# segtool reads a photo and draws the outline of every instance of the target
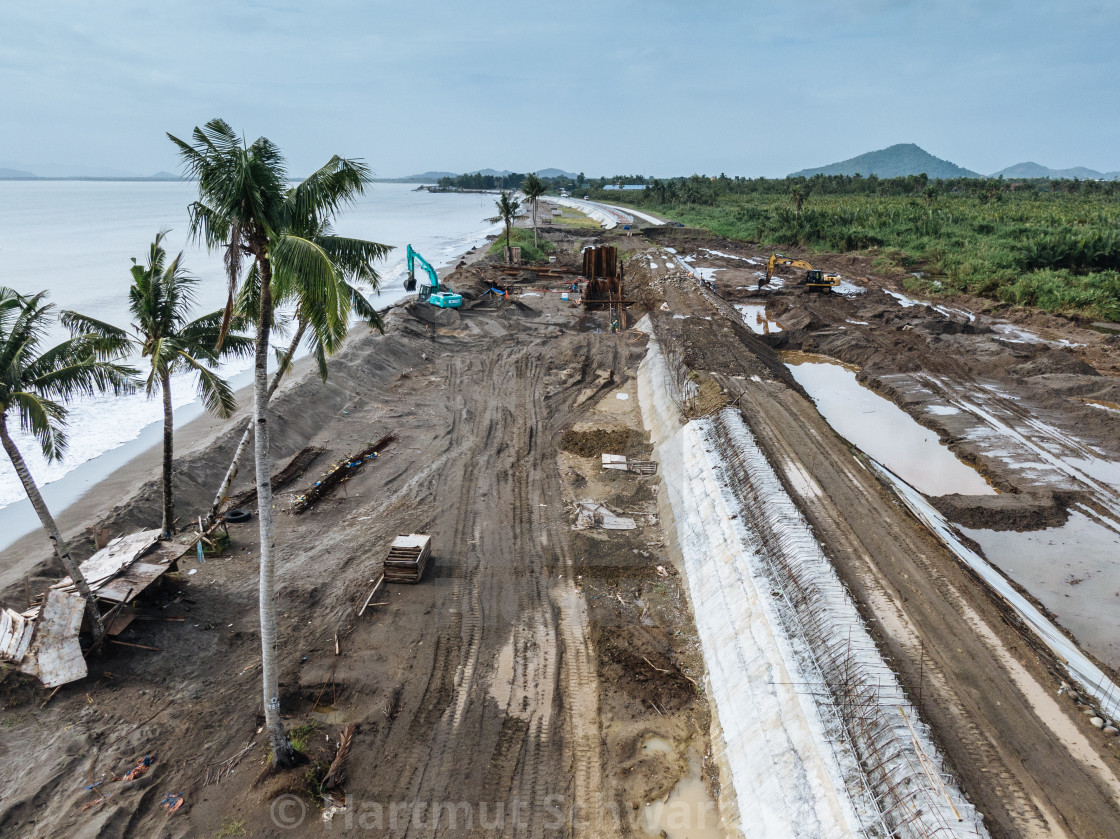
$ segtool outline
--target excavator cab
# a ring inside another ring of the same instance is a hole
[[[840,279],[838,275],[832,274],[825,274],[821,269],[810,269],[806,271],[805,284],[809,291],[819,291],[823,293],[830,293],[835,286],[839,285]]]

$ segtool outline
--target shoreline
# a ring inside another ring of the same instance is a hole
[[[146,425],[138,437],[85,462],[60,479],[40,487],[65,540],[78,555],[85,556],[86,531],[144,484],[159,477],[162,466],[162,422]],[[21,531],[11,539],[0,534],[0,593],[9,589],[53,559],[50,544],[27,499],[23,498],[0,510],[0,532]],[[252,412],[252,368],[235,375],[247,377],[250,381],[234,390],[238,407],[231,417],[222,419],[205,412],[197,399],[178,410],[196,414],[175,428],[175,462],[209,448],[224,434],[244,423]],[[461,261],[471,264],[485,257],[489,239],[459,252],[445,265],[436,267],[437,274],[442,280],[453,272]],[[316,374],[311,356],[305,355],[297,359],[270,404],[274,404],[292,384]],[[351,327],[343,347],[331,360],[342,359],[361,336],[368,334],[369,329],[360,323]],[[384,316],[416,295],[403,291],[402,296],[377,310]],[[73,495],[62,486],[75,480],[87,482],[88,486]],[[59,506],[52,507],[50,495],[71,499]],[[74,475],[80,471],[101,471],[100,476]],[[241,478],[252,472],[242,463]],[[140,449],[134,454],[127,454],[130,448]]]

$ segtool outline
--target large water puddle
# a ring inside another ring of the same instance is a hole
[[[1083,647],[1114,669],[1120,669],[1120,638],[1116,633],[1116,616],[1120,607],[1120,563],[1115,562],[1120,553],[1120,535],[1074,508],[1066,525],[1032,532],[1004,532],[958,527],[962,532],[979,544],[988,560],[1032,595],[1057,618],[1058,622],[1075,636]]]
[[[752,303],[748,304],[735,304],[735,308],[739,311],[746,325],[757,334],[769,334],[781,332],[782,328],[778,321],[770,318],[766,312],[766,305],[762,303]]]
[[[922,426],[900,408],[859,383],[855,371],[829,358],[802,353],[783,353],[783,357],[795,379],[812,397],[822,415],[839,434],[924,494],[933,496],[957,493],[967,495],[989,495],[995,493],[978,472],[960,461],[941,442],[934,432]]]
[[[680,779],[665,799],[646,804],[638,815],[640,825],[650,836],[671,839],[725,839],[730,835],[722,826],[717,806],[708,793],[701,774],[701,761],[694,755],[690,755],[688,774]],[[659,751],[658,744],[654,743],[646,746],[646,751]]]

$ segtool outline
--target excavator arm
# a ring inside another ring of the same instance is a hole
[[[426,294],[422,294],[422,298],[440,291],[440,285],[437,273],[427,260],[412,248],[410,243],[406,249],[407,259],[407,270],[408,274],[405,284],[405,290],[411,291],[416,289],[417,283],[415,275],[415,263],[418,262],[428,275],[430,288],[425,288]]]
[[[787,257],[777,253],[771,255],[768,261],[765,277],[760,283],[760,286],[769,284],[776,267],[780,265],[787,265],[794,267],[805,269],[807,271],[813,270],[811,265],[807,262],[803,260]]]

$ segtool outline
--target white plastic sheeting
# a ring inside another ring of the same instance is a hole
[[[986,836],[980,818],[950,781],[944,781],[942,759],[864,627],[851,600],[738,413],[730,410],[682,426],[670,395],[671,378],[656,341],[652,341],[639,378],[639,397],[646,425],[653,433],[708,672],[708,691],[723,734],[721,759],[729,774],[735,802],[724,802],[724,813],[737,809],[742,833],[754,837],[843,837],[891,833],[904,836]],[[867,711],[855,723],[840,712],[835,694],[837,665],[845,669],[844,690],[857,692]],[[877,767],[874,777],[860,770],[860,760]]]
[[[1078,683],[1081,689],[1097,699],[1103,712],[1114,720],[1120,717],[1120,688],[1028,600],[1017,591],[1003,575],[978,554],[967,546],[954,528],[919,492],[883,466],[871,460],[874,467],[896,490],[908,508],[962,561],[979,576],[1010,605],[1024,622],[1065,665],[1072,679]]]

